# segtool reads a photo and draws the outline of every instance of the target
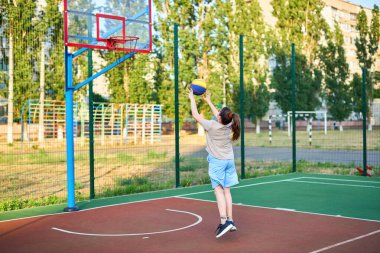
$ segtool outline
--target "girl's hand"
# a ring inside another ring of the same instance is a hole
[[[193,91],[190,87],[188,90],[188,96],[190,100],[194,100],[195,99],[194,96]]]
[[[204,101],[209,102],[211,101],[211,93],[209,91],[205,91],[207,92],[202,96],[204,97],[202,97]]]

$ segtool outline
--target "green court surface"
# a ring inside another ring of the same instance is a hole
[[[372,178],[348,176],[301,174],[302,173],[292,173],[292,174],[272,176],[243,180],[231,190],[234,204],[284,210],[317,214],[338,216],[377,221],[380,221],[380,178]],[[196,199],[207,201],[216,201],[210,185],[197,186],[145,193],[109,198],[91,200],[77,203],[81,210],[103,206],[115,205],[133,202],[137,202],[170,197],[178,197]],[[63,212],[64,204],[52,206],[20,210],[0,213],[0,221],[40,215],[54,214]]]

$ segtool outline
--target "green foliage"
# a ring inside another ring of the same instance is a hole
[[[29,199],[17,198],[9,200],[5,200],[0,202],[0,211],[8,211],[21,209],[34,207],[50,205],[63,203],[67,200],[65,198],[61,198],[56,196],[49,196],[44,198],[36,199]]]
[[[189,187],[193,185],[194,177],[195,176],[188,176],[184,178],[183,178],[180,183],[181,186],[184,187]]]
[[[301,50],[306,57],[309,63],[314,61],[318,49],[318,45],[322,37],[328,30],[328,26],[322,14],[324,3],[322,0],[310,0],[306,1],[302,0],[272,0],[271,3],[273,7],[273,16],[277,18],[276,27],[279,34],[279,46],[284,48],[286,51],[290,51],[291,43],[295,43],[296,47]]]
[[[379,16],[379,8],[376,4],[372,11],[372,17],[370,26],[368,26],[368,21],[366,13],[362,8],[357,17],[358,22],[357,23],[356,28],[359,32],[359,36],[355,40],[355,45],[357,49],[357,57],[361,65],[369,70],[370,70],[373,65],[376,58],[376,53],[379,46],[380,33]]]
[[[375,62],[376,58],[376,54],[379,47],[380,34],[379,13],[379,7],[375,4],[372,13],[372,17],[370,26],[368,26],[368,21],[366,13],[362,8],[357,17],[358,21],[356,27],[360,35],[355,39],[355,45],[357,50],[356,54],[360,65],[367,69],[367,80],[366,85],[367,89],[367,104],[371,104],[368,101],[372,101],[373,97],[374,83],[375,83],[374,79],[375,75],[371,73],[371,69]],[[352,84],[354,89],[358,89],[359,88],[357,80],[353,80]],[[355,96],[353,100],[357,101],[362,97]],[[359,90],[354,91],[354,95],[359,95]],[[357,110],[362,106],[356,105],[354,108]],[[369,110],[369,116],[369,117],[371,113]]]
[[[127,179],[116,179],[117,186],[113,188],[109,188],[103,189],[98,195],[97,193],[97,197],[105,197],[118,196],[128,194],[144,192],[165,189],[167,189],[173,186],[173,182],[164,182],[159,184],[155,184],[151,182],[150,182],[145,178],[139,177],[135,177],[137,178]]]
[[[301,54],[296,54],[295,72],[296,78],[296,102],[297,110],[302,111],[314,111],[320,104],[319,96],[321,89],[322,74],[319,70],[314,68],[309,64],[308,64],[305,56]],[[273,96],[278,105],[284,113],[290,111],[292,107],[292,93],[291,62],[291,57],[282,50],[276,53],[276,66],[273,71],[273,75],[271,77],[271,88],[275,89]]]
[[[139,186],[143,185],[148,184],[148,179],[143,177],[133,177],[135,178],[130,178],[126,179],[122,178],[116,178],[115,181],[116,186],[128,186],[132,185]]]
[[[154,64],[149,60],[151,60],[149,56],[144,54],[135,55],[133,59],[127,62],[127,73],[128,79],[127,83],[128,87],[128,103],[149,104],[154,104],[158,103],[157,90],[155,78],[154,68]]]
[[[353,111],[358,113],[362,112],[363,107],[362,104],[363,85],[362,80],[363,80],[361,76],[359,74],[355,73],[353,76],[353,78],[350,83],[350,88],[352,100],[352,106]],[[369,108],[369,103],[367,103],[367,112],[369,111],[370,107]],[[371,92],[371,90],[367,90],[367,94],[368,96]],[[368,78],[367,81],[368,83]]]
[[[162,152],[158,152],[154,150],[149,150],[147,155],[147,159],[149,160],[160,159],[165,159],[167,157],[167,153],[166,151]]]
[[[134,160],[135,162],[135,157],[126,153],[119,153],[117,154],[117,158],[121,163],[125,163],[129,164],[133,162]]]
[[[345,51],[343,47],[343,35],[336,22],[334,35],[328,41],[327,46],[322,46],[320,50],[320,56],[322,68],[324,73],[325,89],[326,99],[329,112],[335,120],[342,121],[350,115],[352,109],[351,106],[351,99],[349,87],[347,83],[349,72],[349,68],[345,56]]]
[[[266,114],[269,109],[270,93],[266,85],[264,84],[260,84],[259,86],[255,87],[254,92],[252,95],[252,107],[250,111],[254,113],[255,120],[260,119],[261,120]]]

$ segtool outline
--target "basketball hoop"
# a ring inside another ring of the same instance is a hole
[[[130,48],[132,52],[134,52],[137,44],[137,40],[139,40],[139,37],[135,36],[131,36],[129,35],[127,36],[112,36],[108,38],[106,44],[108,49],[114,50],[114,49],[118,48],[117,44],[118,45],[122,45],[119,47],[123,47],[127,42],[129,44],[128,48]]]

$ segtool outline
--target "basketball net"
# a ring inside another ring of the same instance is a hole
[[[106,44],[108,49],[113,50],[114,50],[119,47],[125,47],[129,48],[131,52],[136,52],[136,48],[137,42],[139,39],[139,37],[135,36],[129,36],[129,35],[124,37],[122,36],[113,36],[109,37]]]

